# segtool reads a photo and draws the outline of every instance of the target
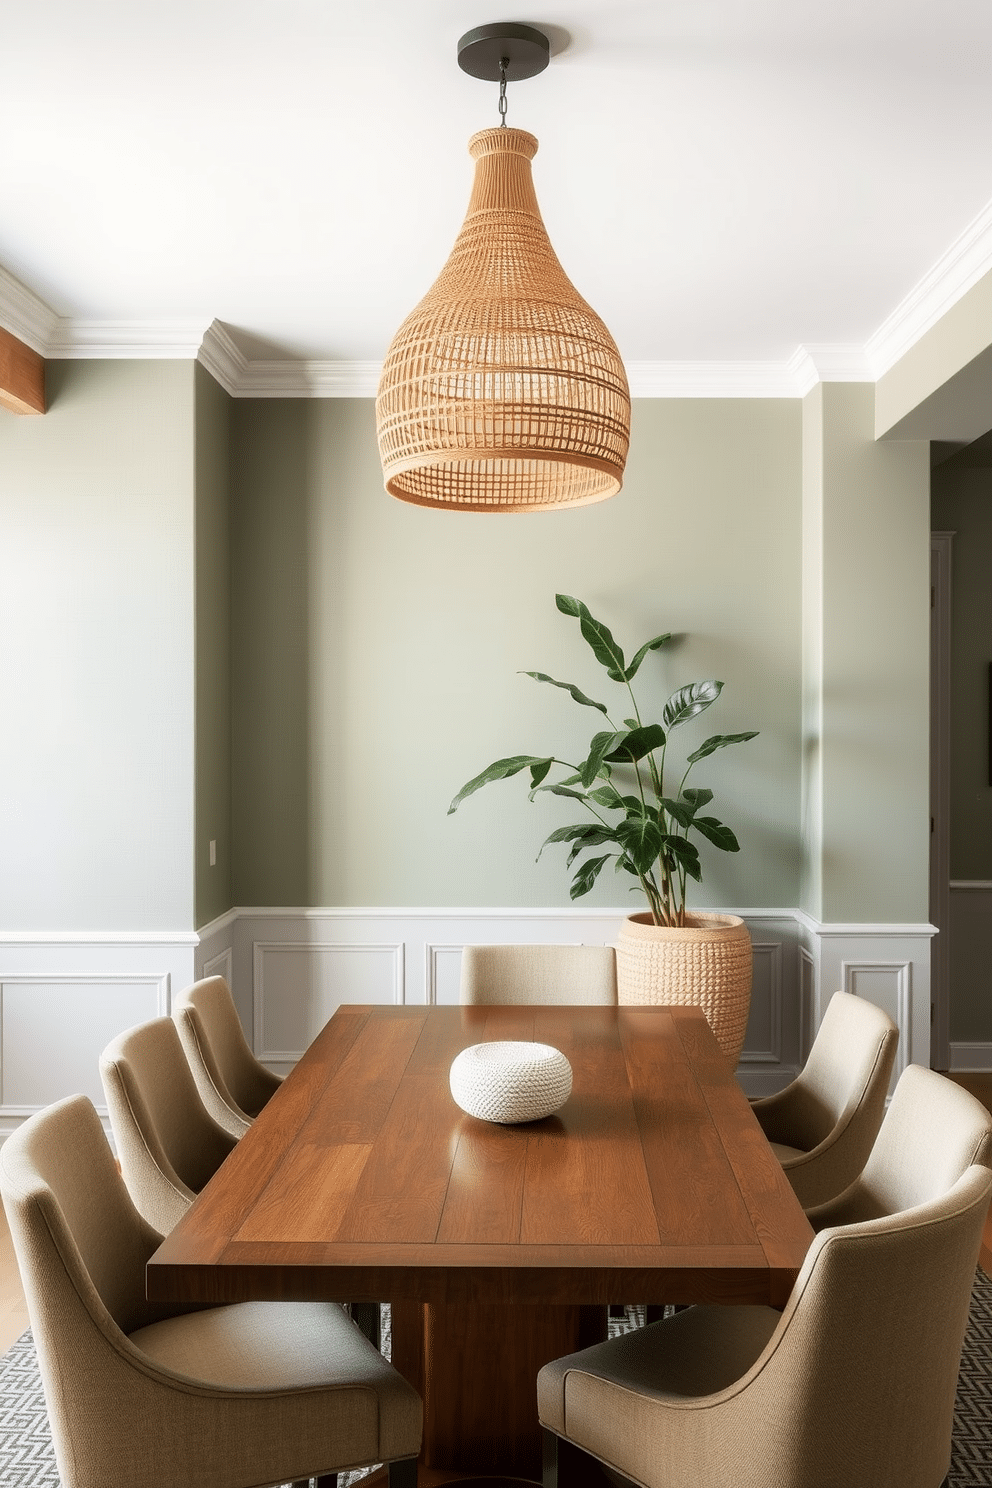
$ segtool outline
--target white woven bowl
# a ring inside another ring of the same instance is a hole
[[[449,1074],[450,1089],[455,1102],[468,1114],[487,1121],[506,1124],[539,1120],[558,1110],[568,1100],[572,1084],[572,1070],[567,1058],[558,1050],[543,1043],[499,1041],[478,1044],[465,1049],[453,1061]]]

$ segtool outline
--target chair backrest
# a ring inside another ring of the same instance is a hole
[[[147,1303],[144,1293],[145,1264],[162,1239],[136,1212],[117,1169],[97,1112],[87,1098],[77,1095],[39,1112],[8,1137],[0,1151],[0,1184],[28,1309],[61,1481],[75,1483],[80,1452],[85,1456],[93,1420],[111,1411],[138,1355],[125,1334],[173,1315],[176,1309]]]
[[[761,1356],[728,1394],[739,1394],[751,1423],[761,1421],[760,1437],[753,1446],[762,1466],[761,1476],[737,1476],[736,1483],[802,1484],[804,1488],[833,1488],[840,1484],[872,1484],[872,1488],[936,1488],[948,1473],[956,1384],[982,1230],[992,1191],[992,1171],[970,1165],[949,1190],[913,1209],[852,1226],[826,1229],[816,1236],[780,1322]]]
[[[612,946],[543,945],[468,945],[462,950],[460,1000],[464,1004],[526,1005],[530,1004],[615,1005],[617,1001],[615,950]]]
[[[145,1301],[143,1268],[162,1238],[136,1211],[117,1169],[98,1115],[87,1097],[73,1096],[36,1114],[7,1138],[0,1150],[0,1185],[39,1356],[52,1366],[56,1350],[66,1351],[62,1330],[79,1329],[84,1314],[106,1330],[112,1324],[124,1334],[170,1314]]]
[[[836,1199],[809,1212],[813,1226],[857,1223],[924,1205],[946,1191],[969,1164],[992,1164],[992,1117],[974,1097],[946,1077],[917,1065],[909,1065],[901,1076],[863,1172]]]
[[[180,993],[173,1003],[173,1014],[185,1054],[204,1104],[214,1119],[237,1136],[241,1136],[281,1082],[261,1065],[249,1047],[227,981],[219,975],[200,980]]]
[[[101,1056],[100,1069],[123,1177],[137,1209],[154,1228],[167,1235],[186,1211],[193,1200],[238,1141],[215,1122],[201,1102],[173,1020],[165,1016],[129,1030],[111,1042]]]
[[[833,1132],[838,1132],[853,1123],[855,1128],[844,1140],[858,1145],[859,1155],[850,1169],[851,1177],[864,1165],[882,1121],[898,1040],[898,1028],[884,1011],[866,999],[839,991],[831,998],[804,1067],[788,1091],[788,1134],[768,1133],[772,1137],[809,1152]]]

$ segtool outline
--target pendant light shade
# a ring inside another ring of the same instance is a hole
[[[620,489],[629,441],[630,396],[620,354],[605,325],[569,282],[552,248],[539,211],[529,164],[539,145],[532,134],[506,126],[480,131],[468,143],[476,173],[467,215],[450,257],[434,285],[397,331],[383,365],[376,406],[379,445],[387,492],[407,502],[444,509],[479,511],[531,511],[583,505],[610,497]]]

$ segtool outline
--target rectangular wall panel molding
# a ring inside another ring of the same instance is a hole
[[[198,976],[230,964],[230,982],[246,1032],[258,1056],[281,1073],[289,1068],[337,1006],[344,1002],[417,1005],[454,1005],[458,1002],[462,947],[468,944],[614,944],[624,917],[618,910],[334,909],[242,909],[201,931]],[[793,1079],[802,1061],[804,964],[804,947],[808,929],[792,910],[740,910],[751,932],[754,956],[751,1017],[739,1074],[748,1094],[767,1094]]]
[[[805,1035],[807,1053],[831,996],[840,989],[867,998],[884,1008],[900,1030],[893,1081],[910,1062],[930,1066],[931,1051],[930,964],[933,930],[930,925],[866,925],[818,926],[799,911],[805,952],[811,964],[805,976],[809,990],[809,1020]]]
[[[900,1030],[900,1037],[893,1072],[893,1084],[911,1061],[909,1057],[910,1039],[904,1036],[904,1030],[911,1029],[912,1011],[912,964],[908,961],[863,960],[842,962],[842,989],[850,994],[863,997],[879,1006],[889,1015]]]
[[[192,934],[147,939],[131,934],[81,937],[67,935],[0,937],[0,1138],[7,1135],[35,1111],[72,1094],[88,1095],[106,1122],[106,1111],[98,1067],[99,1056],[108,1042],[124,1029],[170,1012],[173,993],[193,979],[195,938]]]
[[[274,942],[256,941],[253,946],[253,1044],[260,1060],[277,1068],[295,1063],[341,1003],[367,1003],[383,1005],[402,1005],[404,1001],[404,947],[403,943]]]
[[[465,944],[522,943],[614,944],[624,916],[617,910],[331,909],[236,909],[194,935],[0,936],[0,1139],[39,1106],[82,1089],[102,1107],[97,1061],[107,1041],[124,1028],[169,1011],[175,993],[204,975],[223,974],[232,989],[247,1036],[258,1055],[284,1073],[341,1002],[369,1002],[391,1005],[455,1004],[458,999],[461,953]],[[900,1063],[928,1063],[930,926],[821,926],[797,909],[742,910],[754,947],[753,1005],[738,1078],[749,1095],[767,1094],[789,1082],[801,1066],[830,995],[841,986],[882,1003],[900,1025]],[[991,1046],[958,1043],[952,1047],[953,1068],[992,1068]]]
[[[780,1067],[782,1062],[783,1021],[782,996],[783,942],[758,941],[752,938],[753,968],[751,1003],[748,1026],[741,1062],[750,1067],[759,1065]]]

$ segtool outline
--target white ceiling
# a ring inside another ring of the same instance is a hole
[[[455,61],[459,35],[506,13],[476,0],[177,0],[156,7],[145,0],[24,0],[3,8],[0,113],[0,266],[66,322],[53,337],[80,349],[114,336],[133,347],[185,337],[219,319],[248,359],[373,363],[443,265],[465,213],[472,174],[466,144],[474,130],[497,123],[496,88],[462,74]],[[987,0],[572,0],[510,15],[551,30],[556,54],[544,75],[510,86],[508,121],[539,136],[534,178],[549,234],[569,277],[608,323],[628,363],[784,366],[801,346],[842,370],[867,356],[873,370],[992,262],[992,112],[992,4]],[[18,330],[9,295],[0,298],[0,322]]]

